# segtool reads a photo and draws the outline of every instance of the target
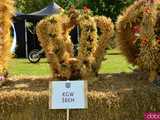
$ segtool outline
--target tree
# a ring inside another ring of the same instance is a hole
[[[41,9],[49,4],[50,4],[54,1],[52,0],[16,0],[16,7],[19,12],[28,13],[30,13]]]
[[[56,2],[61,6],[66,9],[70,8],[69,7],[69,6],[74,5],[76,8],[81,9],[85,6],[91,9],[95,15],[103,15],[109,17],[111,17],[113,21],[115,21],[117,17],[125,7],[126,7],[133,3],[134,0],[104,0],[106,1],[102,0],[55,0],[55,2]]]
[[[126,7],[133,3],[134,0],[101,0],[16,0],[16,6],[18,10],[18,11],[26,13],[30,13],[39,10],[43,8],[49,4],[51,4],[53,1],[60,5],[61,7],[67,10],[68,10],[70,6],[74,5],[77,9],[81,9],[85,6],[89,7],[93,12],[96,15],[103,15],[109,17],[111,17],[113,21],[115,21],[117,17],[125,7]]]

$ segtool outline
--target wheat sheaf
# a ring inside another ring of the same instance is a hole
[[[155,80],[160,72],[160,23],[159,25],[160,19],[160,1],[158,0],[141,0],[137,1],[123,12],[123,14],[119,16],[116,26],[117,30],[117,37],[119,44],[120,47],[123,53],[128,59],[129,62],[135,65],[138,65],[140,69],[141,69],[148,72],[149,74],[149,80],[151,81]]]
[[[6,78],[7,76],[7,65],[11,55],[10,54],[11,41],[10,34],[11,20],[12,16],[14,13],[14,5],[13,1],[9,0],[0,0],[0,78],[1,80]]]
[[[108,41],[112,37],[114,29],[113,23],[112,23],[111,19],[107,18],[103,16],[92,16],[88,10],[79,11],[73,8],[69,8],[71,9],[68,11],[61,12],[60,14],[51,16],[46,18],[39,22],[37,26],[37,34],[42,47],[43,47],[52,71],[54,80],[55,79],[65,79],[63,80],[72,79],[89,79],[89,77],[93,76],[97,73],[99,69],[104,56]],[[73,43],[71,42],[71,38],[69,34],[70,32],[75,26],[79,26],[80,36],[78,51],[78,55],[74,57]],[[99,30],[99,35],[98,33]]]

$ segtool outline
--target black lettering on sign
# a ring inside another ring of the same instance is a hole
[[[71,103],[75,102],[75,99],[73,98],[62,98],[62,102],[65,103]]]
[[[74,96],[74,92],[63,92],[62,95],[62,102],[65,103],[71,103],[75,102]]]
[[[64,97],[73,97],[74,96],[74,92],[63,92],[62,95]]]

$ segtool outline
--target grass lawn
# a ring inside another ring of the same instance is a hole
[[[117,50],[111,50],[107,51],[107,55],[105,56],[105,60],[103,62],[101,66],[100,73],[107,73],[105,72],[109,73],[113,73],[128,72],[132,72],[135,67],[128,63],[126,57],[121,54],[119,50],[115,49]]]
[[[22,76],[20,75],[27,76],[31,76],[29,75],[36,76],[47,76],[51,75],[51,71],[50,71],[48,63],[47,64],[47,59],[41,59],[39,63],[35,64],[30,63],[27,59],[13,59],[10,61],[9,68],[10,71],[9,71],[12,76]],[[118,50],[109,50],[107,55],[105,57],[106,60],[103,62],[100,71],[100,73],[112,73],[127,72],[131,72],[133,67],[132,65],[128,64],[128,63],[124,56],[122,56]]]
[[[29,75],[36,76],[46,76],[51,75],[51,70],[50,72],[49,66],[47,62],[47,59],[41,59],[39,63],[35,64],[30,63],[28,60],[29,59],[12,59],[10,62],[9,67],[9,71],[10,69],[9,73],[13,76],[18,76],[16,75],[21,76],[21,75],[26,76],[31,76]]]

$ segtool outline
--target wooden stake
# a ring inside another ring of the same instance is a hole
[[[69,120],[69,109],[67,109],[67,120]]]

